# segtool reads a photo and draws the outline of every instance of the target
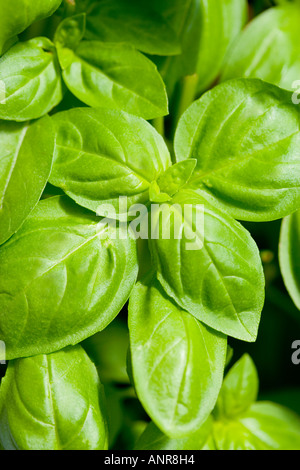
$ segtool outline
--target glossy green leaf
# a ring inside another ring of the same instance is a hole
[[[285,218],[282,224],[279,248],[280,269],[287,289],[297,308],[300,309],[300,259],[299,255],[300,251],[300,212],[298,211]]]
[[[101,219],[82,209],[65,196],[58,196],[41,201],[14,237],[0,248],[0,338],[5,342],[8,359],[44,353],[49,353],[71,344],[75,344],[103,329],[115,318],[127,300],[137,277],[136,243],[124,227],[116,230],[112,227],[100,223]]]
[[[147,58],[132,47],[123,44],[109,43],[94,41],[82,41],[75,51],[65,48],[58,48],[58,55],[63,71],[63,78],[70,91],[85,104],[94,107],[107,107],[111,109],[120,109],[147,119],[151,119],[168,114],[168,103],[164,83],[154,64]]]
[[[291,93],[256,79],[236,79],[222,84],[209,91],[199,100],[193,103],[181,118],[176,134],[175,145],[177,162],[190,157],[199,161],[187,187],[206,192],[210,199],[238,219],[252,221],[268,221],[280,218],[291,213],[300,207],[300,187],[298,178],[300,159],[300,133],[299,129],[300,117],[300,107],[293,104]]]
[[[50,180],[52,184],[61,188],[79,204],[96,212],[100,215],[115,217],[125,213],[132,204],[149,202],[149,189],[151,182],[167,169],[171,164],[169,152],[162,138],[150,124],[139,118],[119,111],[103,109],[87,109],[79,108],[57,114],[53,119],[56,130],[56,142],[55,159]],[[118,198],[127,196],[127,200],[123,208]],[[109,213],[109,204],[115,210],[115,214]]]
[[[191,315],[177,306],[173,301],[166,296],[157,281],[139,283],[134,289],[129,301],[129,324],[132,367],[134,383],[137,394],[144,407],[157,426],[167,435],[173,437],[183,436],[196,431],[208,417],[215,405],[222,382],[227,346],[226,337],[215,332],[203,325]]]
[[[247,412],[241,415],[235,420],[231,420],[223,422],[219,422],[215,425],[213,434],[217,450],[300,450],[300,417],[289,410],[277,404],[266,402],[257,402],[251,406]]]
[[[203,92],[213,83],[220,73],[223,62],[227,52],[232,43],[243,27],[247,18],[247,10],[248,6],[246,0],[202,0],[200,3],[200,32],[199,48],[196,72],[199,76],[199,82],[198,91]]]
[[[37,204],[46,185],[51,169],[53,155],[54,143],[53,127],[50,118],[45,117],[40,120],[30,123],[19,123],[0,121],[0,128],[1,147],[0,152],[0,244],[4,243],[11,235],[17,231],[36,204]]]
[[[9,363],[7,373],[1,384],[0,393],[0,440],[5,450],[102,450],[107,449],[107,429],[106,418],[104,410],[104,394],[94,366],[80,345],[48,355],[42,355],[13,361]]]
[[[224,380],[217,404],[217,413],[229,418],[240,414],[247,410],[257,399],[259,383],[258,382],[258,377],[255,365],[249,355],[244,354],[240,360],[235,363],[226,376]]]
[[[37,0],[33,1],[23,0],[11,0],[8,2],[1,2],[0,9],[0,56],[7,50],[8,45],[14,37],[22,32],[34,22],[52,15],[62,2],[62,0]]]
[[[259,78],[265,81],[272,83],[289,90],[295,90],[295,82],[299,80],[300,74],[300,64],[299,60],[300,56],[299,35],[300,11],[299,5],[291,4],[285,4],[285,5],[269,9],[255,18],[235,40],[232,47],[229,52],[221,78],[223,80],[242,77],[255,78]]]
[[[228,49],[241,30],[246,20],[247,14],[247,2],[243,0],[189,0],[172,2],[172,6],[158,0],[154,0],[154,7],[168,19],[180,38],[182,50],[180,55],[173,57],[169,57],[158,62],[159,69],[171,93],[177,81],[188,75],[198,74],[198,92],[203,92],[213,83],[220,73],[224,58]]]
[[[0,119],[19,121],[24,121],[38,118],[46,114],[62,100],[63,96],[63,88],[60,70],[54,45],[49,39],[43,37],[32,39],[23,43],[18,43],[7,52],[0,60],[0,78],[3,88],[3,96],[0,102]]]
[[[180,53],[180,48],[177,36],[166,20],[151,8],[151,3],[145,0],[103,0],[100,2],[95,2],[93,6],[89,9],[87,19],[87,29],[86,36],[90,39],[96,39],[102,41],[126,43],[133,46],[141,51],[151,54],[164,55],[172,55]]]
[[[164,173],[159,176],[157,180],[153,181],[150,187],[149,194],[150,200],[153,202],[163,202],[170,201],[175,194],[187,183],[191,176],[195,168],[197,161],[192,159],[188,159],[181,162],[179,162],[169,167]]]
[[[264,277],[261,260],[257,246],[247,230],[225,212],[215,208],[203,192],[199,194],[190,190],[181,190],[171,202],[152,212],[152,236],[150,244],[154,266],[157,271],[159,280],[166,292],[183,308],[212,328],[225,334],[247,341],[255,341],[260,320],[260,316],[264,301]]]
[[[173,439],[166,436],[157,428],[153,422],[151,421],[139,439],[135,447],[136,450],[177,450],[181,451],[186,450],[201,450],[207,439],[212,427],[212,421],[210,417],[196,433],[187,436],[179,439]]]

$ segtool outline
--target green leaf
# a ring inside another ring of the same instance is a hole
[[[191,315],[177,306],[173,301],[166,296],[157,281],[136,284],[130,298],[129,305],[129,325],[132,366],[134,383],[137,394],[145,409],[157,426],[167,435],[173,437],[178,437],[193,433],[205,422],[215,405],[222,382],[227,346],[226,337],[215,332],[203,325]]]
[[[153,422],[151,421],[139,439],[135,447],[136,450],[181,450],[179,451],[188,450],[201,450],[207,439],[212,427],[212,419],[209,418],[196,433],[177,439],[172,439],[165,435],[157,428]]]
[[[57,114],[53,119],[56,130],[56,139],[55,159],[50,180],[52,184],[61,188],[79,204],[101,215],[114,218],[126,213],[130,206],[137,203],[146,204],[149,200],[149,187],[152,182],[171,165],[170,155],[163,139],[150,124],[139,118],[119,111],[104,109],[95,109],[80,108]],[[119,207],[120,197],[127,197],[124,207]],[[109,212],[109,204],[116,213]]]
[[[197,58],[197,67],[195,71],[199,76],[199,82],[198,91],[203,92],[215,81],[219,74],[226,54],[233,41],[240,32],[246,22],[248,6],[246,0],[200,0],[200,31],[199,50]]]
[[[60,23],[55,33],[54,42],[57,47],[63,47],[73,49],[77,47],[83,38],[85,33],[86,23],[86,15],[82,13],[83,14],[78,14],[64,20]]]
[[[75,344],[103,329],[115,318],[127,300],[137,277],[136,243],[124,227],[115,230],[112,226],[101,224],[99,218],[79,207],[65,196],[58,196],[41,201],[14,237],[0,248],[0,336],[6,345],[7,358],[10,359],[55,351],[71,344]]]
[[[0,11],[0,56],[7,50],[9,44],[14,37],[22,32],[34,22],[52,15],[62,2],[62,0],[37,0],[33,1],[23,0],[11,0],[8,2],[1,2]]]
[[[86,38],[109,42],[118,42],[131,45],[141,51],[149,54],[166,55],[172,55],[180,53],[180,47],[176,34],[165,19],[152,9],[147,0],[103,0],[100,2],[95,2],[87,17],[87,27]]]
[[[58,55],[63,71],[63,78],[70,91],[85,104],[94,107],[107,107],[111,109],[120,109],[147,119],[151,119],[168,114],[168,105],[165,87],[163,81],[154,64],[147,58],[132,47],[123,44],[109,43],[94,41],[82,41],[74,52],[65,48],[58,48]]]
[[[259,402],[252,405],[248,411],[235,420],[231,420],[217,423],[214,428],[214,440],[218,450],[300,450],[300,417],[289,410],[279,405],[267,402]]]
[[[300,259],[299,255],[300,239],[300,211],[298,211],[284,219],[282,223],[279,248],[279,255],[280,267],[286,288],[298,309],[300,309]]]
[[[19,43],[12,47],[0,60],[0,80],[3,89],[0,104],[0,119],[19,121],[24,121],[38,118],[46,114],[62,100],[63,96],[63,85],[55,48],[52,42],[46,38],[34,38],[24,43]]]
[[[291,4],[286,4],[279,7],[269,9],[256,17],[236,39],[233,44],[230,50],[222,73],[221,80],[243,77],[254,78],[258,78],[289,90],[295,90],[293,85],[295,81],[299,80],[300,74],[300,68],[299,57],[300,53],[299,44],[299,33],[300,11],[299,5]]]
[[[236,362],[227,374],[222,385],[221,391],[218,399],[216,412],[218,416],[220,415],[229,418],[234,417],[248,410],[248,409],[257,399],[259,383],[256,368],[252,360],[248,354],[244,354],[240,360]]]
[[[273,403],[265,402],[256,402],[258,391],[258,380],[256,368],[248,354],[244,354],[241,359],[234,364],[225,377],[216,407],[213,413],[214,421],[212,434],[217,450],[300,450],[300,417],[286,408]]]
[[[247,2],[243,0],[188,0],[172,3],[172,7],[166,8],[165,3],[158,0],[154,0],[154,7],[169,19],[171,25],[177,33],[181,41],[182,53],[175,57],[169,57],[158,62],[159,68],[170,94],[179,80],[188,75],[198,74],[198,93],[203,92],[215,81],[219,74],[227,51],[245,23],[247,15]]]
[[[212,205],[204,192],[200,194],[190,190],[181,190],[170,203],[161,206],[159,210],[152,210],[152,232],[150,244],[154,266],[157,271],[159,280],[166,292],[183,308],[210,327],[227,335],[247,341],[255,341],[259,324],[261,311],[264,303],[264,276],[258,248],[247,230],[225,212],[219,210]]]
[[[175,149],[178,162],[190,157],[197,159],[198,163],[187,187],[206,192],[213,204],[217,204],[237,219],[252,221],[268,221],[280,218],[291,213],[300,207],[300,188],[298,175],[300,160],[299,146],[300,142],[299,124],[300,120],[300,107],[293,104],[291,93],[256,79],[236,79],[222,84],[209,91],[199,100],[193,103],[181,118],[175,137]]]
[[[5,450],[107,450],[107,430],[106,417],[103,410],[104,404],[104,394],[94,366],[80,345],[48,355],[41,355],[10,362],[6,375],[2,382],[0,390],[0,440]]]
[[[266,402],[260,402],[252,405],[246,416],[242,417],[240,420],[241,424],[259,439],[267,449],[284,450],[300,450],[300,417],[289,410],[279,405]]]
[[[38,202],[46,185],[51,169],[54,146],[54,139],[52,123],[49,117],[45,117],[33,123],[19,123],[0,121],[1,154],[0,159],[0,244],[4,243],[7,239],[17,231],[31,211]]]

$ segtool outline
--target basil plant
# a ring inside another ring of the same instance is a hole
[[[300,94],[299,1],[193,0],[62,0],[37,1],[13,0],[0,4],[0,381],[0,449],[8,450],[300,450],[300,410],[291,399],[264,395],[268,389],[267,377],[274,360],[266,353],[270,335],[293,334],[282,353],[286,367],[293,370],[285,382],[300,396],[294,380],[298,372],[290,357],[290,345],[300,338]],[[269,333],[264,326],[271,309],[278,321],[272,320]],[[272,388],[282,384],[278,365],[276,381],[273,375]],[[292,323],[289,332],[279,325],[285,324]]]

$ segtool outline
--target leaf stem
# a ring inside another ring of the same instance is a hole
[[[179,98],[175,104],[174,109],[174,113],[172,127],[172,135],[174,135],[180,118],[187,108],[192,104],[196,97],[197,93],[197,89],[199,78],[199,74],[187,75],[189,76],[184,77],[180,85]]]
[[[153,126],[158,132],[159,133],[164,137],[165,131],[165,126],[164,117],[162,116],[163,117],[159,117],[152,120],[151,122]]]

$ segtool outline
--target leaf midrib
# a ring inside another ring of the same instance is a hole
[[[125,90],[131,94],[135,96],[140,100],[147,104],[147,105],[155,109],[161,113],[161,108],[155,103],[151,101],[146,97],[140,94],[136,91],[125,86],[122,82],[118,82],[107,74],[105,72],[100,66],[97,66],[92,63],[90,63],[87,59],[83,59],[81,55],[73,53],[79,62],[82,67],[82,63],[93,70],[100,74],[115,85],[120,88]],[[145,70],[145,68],[136,66],[135,69],[138,70]],[[157,71],[153,63],[153,71]],[[72,68],[73,63],[72,63],[70,67],[68,68]],[[64,69],[63,74],[67,73]],[[149,66],[148,70],[150,70],[150,63]],[[138,53],[138,51],[135,52]],[[163,104],[166,105],[166,103]],[[145,58],[147,61],[146,57]]]
[[[128,172],[128,169],[139,179],[145,183],[149,186],[151,185],[152,179],[147,180],[143,175],[124,162],[116,160],[107,155],[103,154],[98,154],[94,152],[90,151],[86,151],[82,149],[81,150],[64,145],[59,144],[55,144],[57,148],[61,148],[69,151],[73,151],[79,153],[83,153],[86,155],[90,155],[98,158],[102,158],[118,165],[123,168],[125,168]],[[81,155],[74,159],[71,163],[81,158]],[[67,163],[64,163],[60,166],[68,165],[68,161]]]
[[[260,150],[258,150],[243,157],[242,161],[238,155],[235,159],[231,160],[226,164],[217,168],[201,173],[197,175],[197,167],[195,170],[195,175],[189,181],[187,185],[193,182],[200,181],[204,181],[209,175],[217,174],[223,170],[236,166],[241,160],[243,163],[251,159],[256,160],[261,163],[266,163],[255,157],[255,155],[262,151],[264,152],[265,150],[270,149],[273,145],[277,145],[285,141],[285,140],[293,138],[295,135],[299,134],[299,129],[293,133],[280,140],[279,140],[268,146],[267,146]],[[276,164],[287,164],[291,164],[291,162],[276,162]],[[300,161],[296,162],[296,160],[293,164],[300,163]],[[193,156],[189,158],[197,158]]]

